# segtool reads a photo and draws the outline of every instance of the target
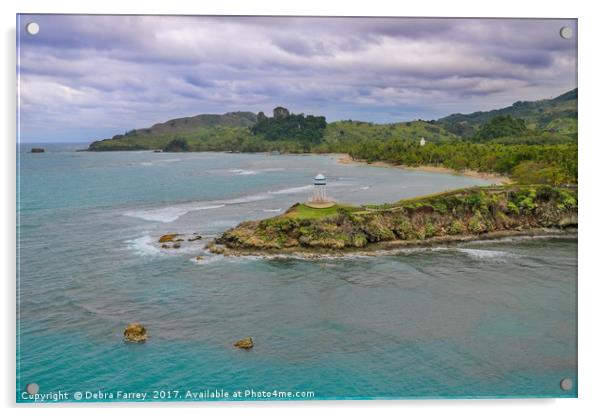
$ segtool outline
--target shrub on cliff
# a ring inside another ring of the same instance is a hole
[[[557,186],[558,185],[571,182],[571,175],[562,167],[555,162],[547,163],[531,161],[525,161],[514,167],[512,171],[512,177],[517,183],[524,184],[548,184]]]

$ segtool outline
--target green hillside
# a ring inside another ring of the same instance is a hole
[[[559,144],[577,141],[577,88],[555,98],[535,101],[519,101],[508,107],[490,111],[481,111],[468,114],[453,114],[435,121],[422,120],[385,124],[349,120],[326,123],[324,117],[289,113],[285,107],[277,107],[274,117],[266,117],[263,113],[241,112],[232,112],[221,115],[207,114],[175,119],[146,128],[136,129],[102,140],[91,143],[88,150],[95,151],[123,150],[178,149],[185,151],[235,151],[248,152],[277,150],[283,152],[321,152],[342,151],[360,142],[364,143],[373,141],[379,145],[389,142],[409,141],[418,143],[422,137],[429,143],[439,144],[455,141],[491,142],[501,144]],[[186,141],[186,146],[168,146],[173,140]]]
[[[510,116],[514,118],[521,119],[526,122],[526,127],[532,130],[538,129],[547,132],[576,135],[577,131],[577,106],[578,90],[574,89],[555,98],[532,101],[519,101],[508,107],[489,111],[479,111],[469,114],[454,114],[438,119],[437,123],[443,125],[451,132],[463,137],[471,137],[476,133],[480,126],[498,116]]]
[[[195,150],[202,142],[211,141],[227,142],[231,140],[233,145],[239,143],[239,139],[250,136],[249,130],[257,121],[257,114],[250,112],[230,112],[222,115],[212,114],[205,114],[189,117],[179,118],[156,124],[149,128],[134,129],[122,134],[116,135],[109,139],[96,141],[90,144],[89,150],[96,151],[125,150],[140,150],[161,149],[174,139],[183,139],[190,142],[190,149]]]
[[[449,131],[442,125],[438,125],[433,122],[422,121],[422,120],[407,122],[387,124],[378,124],[366,122],[349,120],[347,121],[339,121],[328,124],[324,135],[324,143],[330,147],[336,147],[340,145],[351,144],[367,140],[387,141],[396,139],[401,140],[410,140],[418,142],[421,138],[425,138],[429,142],[439,143],[448,140],[458,139],[459,137]]]
[[[370,162],[383,161],[394,164],[412,166],[426,165],[441,166],[460,171],[466,169],[484,172],[493,172],[512,177],[520,183],[547,183],[555,185],[577,182],[577,89],[552,99],[529,102],[522,101],[502,109],[465,115],[455,114],[437,121],[422,120],[385,124],[349,120],[327,123],[323,116],[295,114],[283,107],[276,107],[271,118],[262,113],[240,112],[212,115],[208,114],[171,120],[148,128],[132,130],[122,135],[91,143],[89,150],[94,151],[159,149],[170,152],[207,151],[312,153],[347,153],[354,158]]]

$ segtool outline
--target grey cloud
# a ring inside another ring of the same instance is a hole
[[[32,15],[20,17],[22,24],[34,19],[41,24],[40,34],[34,38],[21,32],[20,60],[22,103],[22,132],[24,140],[51,139],[89,140],[114,129],[118,132],[175,117],[206,112],[217,113],[236,110],[267,111],[272,106],[282,104],[297,112],[318,111],[329,119],[357,118],[382,122],[405,120],[416,117],[435,118],[453,112],[493,108],[520,100],[553,96],[575,87],[576,38],[567,42],[557,35],[561,25],[576,27],[572,20],[334,18],[91,16]]]

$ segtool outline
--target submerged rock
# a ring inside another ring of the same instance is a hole
[[[31,151],[31,153],[44,153],[45,151],[45,149],[43,148],[32,148]]]
[[[202,237],[199,233],[199,235],[195,235],[192,237],[188,238],[188,240],[189,242],[198,240],[202,239]]]
[[[167,234],[163,235],[160,237],[158,242],[161,243],[171,242],[175,241],[176,237],[177,237],[180,235],[176,233],[173,234]]]
[[[181,247],[181,244],[178,242],[177,242],[173,244],[172,247],[172,248],[177,249]]]
[[[246,337],[234,343],[234,346],[243,349],[248,349],[252,348],[254,344],[253,343],[252,337]]]
[[[203,261],[204,257],[203,259],[203,256],[199,255],[200,256],[196,256],[195,259],[197,262]]]
[[[146,329],[142,324],[138,323],[131,323],[125,328],[124,333],[124,340],[130,342],[137,342],[135,343],[143,342],[147,340],[148,336]]]

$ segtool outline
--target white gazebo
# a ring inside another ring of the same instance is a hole
[[[313,208],[326,208],[334,206],[336,202],[326,197],[326,177],[320,173],[314,179],[314,185],[313,190],[306,204],[307,205]]]

